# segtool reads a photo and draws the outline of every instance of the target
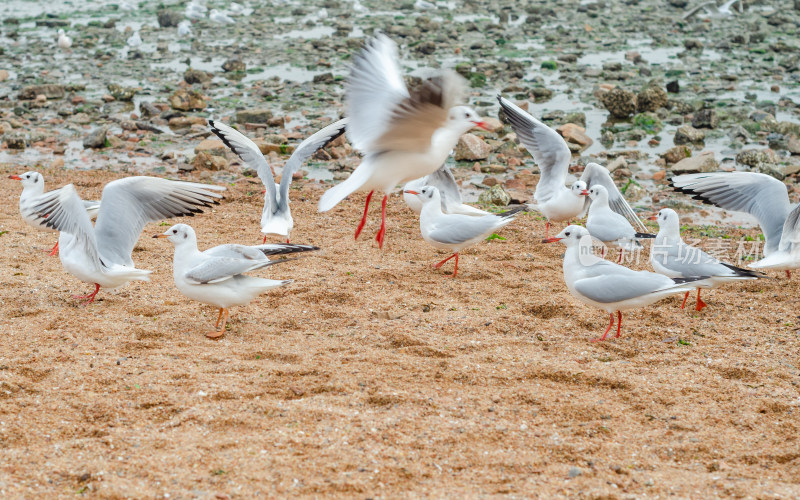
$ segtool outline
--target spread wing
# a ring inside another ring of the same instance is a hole
[[[581,178],[587,185],[587,189],[594,185],[601,185],[605,187],[608,192],[609,205],[612,210],[626,218],[637,231],[643,233],[647,232],[647,228],[629,205],[611,177],[610,172],[604,167],[596,163],[588,163],[585,168]],[[591,201],[587,195],[586,200],[586,210]]]
[[[203,211],[202,208],[217,204],[224,187],[141,176],[120,179],[107,184],[103,190],[100,209],[95,228],[97,244],[103,257],[114,263],[132,266],[131,253],[146,223],[181,216],[192,216]]]
[[[535,199],[542,202],[549,200],[557,191],[565,186],[571,153],[564,139],[554,130],[541,122],[508,100],[498,95],[498,101],[519,140],[529,152],[540,169],[541,175],[536,188]]]

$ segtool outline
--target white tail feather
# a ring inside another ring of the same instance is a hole
[[[331,209],[345,198],[359,189],[370,179],[371,173],[369,168],[367,168],[367,162],[362,162],[347,179],[326,191],[320,199],[318,208],[320,212],[325,212]]]

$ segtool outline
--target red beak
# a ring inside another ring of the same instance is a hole
[[[22,178],[18,175],[9,175],[8,177],[9,179],[20,180],[21,182]]]
[[[649,217],[648,216],[648,220],[657,220],[658,216],[657,215],[653,215]]]
[[[552,238],[543,239],[542,242],[543,243],[552,243],[560,241],[563,238],[554,237],[550,237]]]
[[[488,124],[482,121],[478,122],[473,122],[475,126],[488,131],[490,130]]]
[[[583,190],[580,194],[580,195],[587,196],[589,195],[589,191],[587,190]]]
[[[419,195],[420,193],[417,192],[412,190],[405,190],[404,193],[409,194],[415,195]]]

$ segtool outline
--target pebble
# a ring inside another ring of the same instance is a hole
[[[483,160],[488,158],[492,148],[481,138],[474,134],[468,133],[461,136],[455,148],[455,161],[468,161]]]

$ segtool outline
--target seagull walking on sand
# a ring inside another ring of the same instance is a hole
[[[592,199],[586,223],[586,228],[592,236],[610,247],[619,249],[619,262],[621,262],[624,251],[635,251],[643,248],[638,240],[648,238],[655,238],[655,235],[636,231],[627,219],[610,208],[608,198],[608,192],[603,185],[595,185],[590,188],[587,195]]]
[[[111,289],[119,287],[133,280],[148,281],[151,271],[137,269],[131,258],[132,251],[146,223],[179,216],[190,216],[202,212],[202,208],[217,204],[224,187],[141,176],[124,178],[110,182],[104,187],[96,225],[93,227],[84,205],[72,184],[63,187],[40,196],[31,210],[37,214],[37,220],[49,227],[59,231],[60,260],[65,270],[82,281],[96,285],[94,292],[77,298],[86,299],[85,304],[93,302],[101,287]]]
[[[672,209],[664,208],[650,219],[658,221],[659,229],[650,253],[650,261],[655,271],[671,278],[686,278],[700,276],[710,276],[707,280],[694,282],[697,288],[696,310],[700,311],[707,304],[700,299],[701,288],[714,288],[731,281],[751,280],[766,277],[762,273],[737,267],[720,261],[696,247],[686,245],[680,235],[680,223],[678,214]],[[680,308],[684,308],[690,292],[687,291]]]
[[[588,163],[585,167],[580,179],[574,182],[567,188],[566,183],[571,156],[571,152],[566,142],[558,132],[538,120],[508,100],[498,95],[498,101],[519,140],[529,152],[539,167],[541,173],[534,195],[538,210],[547,218],[546,237],[548,237],[551,221],[558,222],[565,221],[585,215],[591,202],[586,196],[590,187],[597,185],[603,185],[608,192],[610,207],[617,213],[623,216],[641,232],[646,232],[646,227],[629,205],[613,181],[609,171],[604,167],[596,163]]]
[[[58,35],[57,46],[64,50],[71,49],[72,41],[70,37],[66,35],[64,29],[58,29]]]
[[[616,338],[621,336],[622,311],[646,306],[671,295],[690,291],[695,288],[695,282],[709,277],[670,278],[663,275],[646,271],[636,271],[599,258],[593,254],[591,237],[588,230],[580,226],[570,225],[555,237],[543,240],[547,243],[562,241],[567,248],[564,255],[563,266],[564,279],[570,293],[579,301],[585,304],[602,309],[609,313],[610,321],[602,337],[591,341],[604,341],[614,324],[614,313],[618,314]]]
[[[209,120],[212,132],[220,138],[226,146],[239,156],[250,168],[255,170],[265,186],[264,197],[264,205],[261,221],[261,231],[264,235],[264,243],[268,234],[276,234],[286,238],[288,244],[293,222],[289,206],[289,189],[293,175],[306,160],[319,150],[343,134],[346,130],[348,119],[344,118],[325,127],[309,137],[299,144],[283,168],[280,185],[275,183],[270,165],[256,144],[238,131],[220,122]]]
[[[30,171],[19,175],[10,175],[8,178],[20,181],[23,187],[19,202],[19,207],[20,213],[24,221],[29,225],[40,230],[51,231],[56,231],[47,226],[37,215],[32,208],[37,205],[40,197],[44,194],[45,184],[44,177],[39,173],[34,171]],[[95,219],[99,210],[100,202],[96,201],[85,200],[82,201],[84,208],[91,219]],[[58,252],[59,246],[58,240],[48,254],[54,257]]]
[[[792,208],[786,186],[780,181],[768,175],[750,172],[716,172],[701,174],[687,174],[671,178],[671,186],[678,191],[693,195],[693,198],[727,210],[747,212],[757,219],[765,238],[764,258],[748,266],[753,269],[785,271],[787,278],[791,278],[791,270],[800,267],[800,203]]]
[[[409,192],[421,190],[424,186],[432,186],[437,188],[440,194],[442,211],[447,214],[460,214],[476,216],[480,216],[489,215],[490,213],[463,203],[459,189],[452,172],[445,163],[439,169],[425,177],[406,183],[403,189],[403,194],[404,200],[409,208],[417,214],[420,214],[422,207],[422,203],[419,197],[415,195],[409,194]]]
[[[453,277],[457,275],[459,251],[480,242],[512,221],[521,212],[527,209],[527,205],[522,205],[497,215],[489,214],[482,216],[473,216],[461,214],[447,214],[442,211],[442,203],[439,190],[432,186],[426,186],[418,191],[408,190],[403,193],[416,196],[422,204],[422,209],[420,213],[420,229],[424,240],[436,248],[450,251],[454,253],[435,265],[436,269],[455,256],[455,265]]]
[[[474,127],[486,128],[485,124],[474,110],[465,106],[453,106],[463,93],[465,87],[463,79],[453,71],[445,71],[428,80],[412,92],[405,85],[398,64],[398,53],[396,44],[382,33],[369,41],[356,57],[345,87],[346,114],[350,119],[347,129],[347,137],[354,146],[364,154],[362,162],[346,180],[326,191],[320,199],[319,208],[321,212],[328,211],[353,192],[368,191],[364,213],[355,233],[357,239],[365,224],[370,200],[375,190],[383,191],[381,228],[376,236],[380,249],[383,245],[386,227],[386,205],[389,195],[396,186],[432,173],[442,165],[461,136]]]
[[[261,294],[271,289],[289,284],[293,280],[274,280],[252,277],[244,274],[287,260],[271,261],[267,256],[319,250],[317,247],[306,245],[282,244],[272,244],[253,246],[233,244],[220,245],[201,252],[198,250],[196,235],[192,227],[185,224],[177,224],[170,228],[164,234],[155,235],[154,238],[167,238],[175,247],[173,267],[174,282],[179,291],[188,298],[217,307],[219,314],[216,325],[217,330],[206,334],[210,338],[218,338],[224,334],[229,315],[229,308],[233,306],[244,306]]]

